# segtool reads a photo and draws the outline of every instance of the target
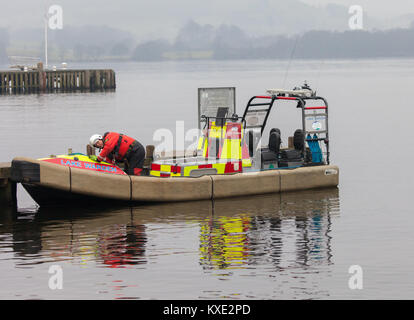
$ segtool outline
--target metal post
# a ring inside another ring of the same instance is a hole
[[[48,67],[48,24],[47,13],[45,16],[44,22],[45,20],[45,69],[49,68]]]

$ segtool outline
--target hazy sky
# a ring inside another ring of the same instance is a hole
[[[84,25],[104,25],[125,30],[133,34],[140,40],[156,38],[173,38],[181,27],[190,19],[202,24],[211,24],[216,26],[225,23],[237,25],[251,35],[292,34],[313,29],[338,30],[347,30],[349,16],[348,9],[350,5],[358,4],[362,6],[369,19],[367,19],[367,28],[389,28],[409,25],[414,19],[414,0],[396,0],[390,1],[368,0],[207,0],[113,0],[0,0],[0,27],[6,27],[10,29],[33,28],[42,28],[44,9],[53,4],[62,5],[65,25],[77,26]],[[323,6],[334,3],[338,6],[327,9]],[[398,16],[410,14],[403,19]]]

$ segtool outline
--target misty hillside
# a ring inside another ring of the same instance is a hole
[[[61,5],[63,9],[64,25],[80,27],[88,25],[106,26],[128,32],[134,35],[138,41],[166,38],[171,41],[176,37],[179,29],[189,20],[194,20],[201,24],[210,24],[216,27],[224,23],[238,26],[251,36],[262,36],[278,34],[291,35],[307,31],[314,30],[345,31],[348,27],[349,6],[330,4],[323,6],[314,6],[306,4],[299,0],[212,0],[208,1],[196,0],[176,0],[172,1],[158,0],[120,0],[112,2],[99,0],[46,0],[42,1],[24,0],[9,1],[0,11],[0,27],[6,27],[10,30],[43,28],[43,16],[48,6],[54,4]],[[381,29],[385,26],[381,20],[373,16],[367,10],[364,20],[364,27],[369,30],[373,28]],[[405,18],[409,20],[409,12]]]
[[[364,11],[364,30],[351,32],[347,23],[350,17],[348,6],[329,3],[321,6],[307,4],[302,0],[211,0],[207,2],[199,0],[177,0],[170,2],[163,0],[121,0],[113,2],[99,0],[44,0],[40,1],[24,0],[15,0],[0,9],[0,62],[7,62],[7,56],[29,56],[44,59],[44,25],[43,16],[49,5],[57,4],[63,7],[63,30],[49,30],[49,58],[53,61],[133,60],[142,61],[189,59],[288,59],[293,52],[297,58],[320,58],[391,57],[413,56],[414,13],[408,11],[397,19],[395,16],[382,20],[372,16],[369,11]]]
[[[248,36],[241,28],[233,25],[222,25],[216,28],[210,25],[200,25],[190,20],[180,31],[174,42],[170,43],[166,40],[149,41],[139,44],[134,51],[132,58],[138,61],[148,61],[172,59],[195,59],[199,58],[220,59],[286,59],[291,57],[305,59],[325,59],[395,57],[414,57],[414,22],[410,28],[381,31],[345,31],[341,32],[321,31],[311,31],[292,36],[283,36],[279,35],[259,37]]]
[[[58,63],[65,61],[133,60],[138,61],[150,61],[196,59],[287,59],[291,57],[305,59],[326,59],[394,57],[414,57],[414,21],[410,28],[404,28],[381,31],[311,31],[290,36],[284,35],[252,36],[247,34],[243,29],[235,25],[223,24],[216,27],[209,24],[200,24],[194,21],[188,21],[179,31],[175,39],[159,38],[154,40],[138,42],[131,33],[105,26],[97,26],[67,27],[62,30],[51,31],[49,35],[49,59]],[[7,55],[43,57],[43,41],[41,29],[28,29],[10,34],[7,29],[1,28],[0,33],[0,59],[2,63],[7,62]],[[21,38],[19,43],[9,41],[13,36]]]

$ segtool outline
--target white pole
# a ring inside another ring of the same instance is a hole
[[[45,20],[45,69],[48,68],[48,22],[47,15],[46,13]]]

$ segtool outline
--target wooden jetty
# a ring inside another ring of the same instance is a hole
[[[62,91],[85,91],[112,90],[116,88],[115,71],[108,69],[82,70],[73,69],[43,70],[43,66],[40,62],[35,70],[20,70],[0,71],[0,94],[11,93],[53,92]]]
[[[11,163],[0,163],[0,208],[5,207],[17,207],[16,188],[16,183],[10,180],[11,172]]]

